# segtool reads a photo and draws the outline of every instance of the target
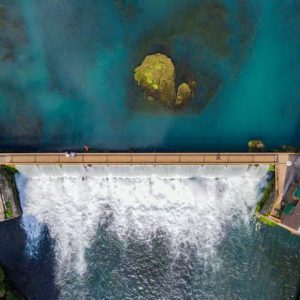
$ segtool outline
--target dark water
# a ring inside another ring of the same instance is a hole
[[[281,229],[262,227],[256,230],[253,223],[250,230],[246,230],[246,237],[243,227],[239,230],[233,230],[228,237],[220,247],[220,257],[223,262],[222,268],[215,272],[204,269],[202,264],[194,260],[178,259],[174,262],[164,247],[164,243],[158,241],[152,248],[134,242],[124,251],[120,242],[108,236],[104,231],[100,232],[91,252],[86,255],[91,262],[88,268],[88,276],[83,286],[90,289],[89,297],[84,298],[78,297],[78,289],[80,285],[75,287],[73,295],[70,299],[271,299],[296,299],[300,289],[300,240]],[[54,282],[54,259],[51,250],[51,242],[48,237],[42,243],[42,255],[37,259],[29,258],[24,252],[25,240],[24,233],[18,221],[2,223],[0,229],[1,242],[0,249],[0,260],[8,272],[8,278],[13,287],[18,289],[30,299],[57,299],[59,294]],[[92,259],[97,257],[96,262]]]
[[[2,223],[0,227],[1,246],[0,259],[7,268],[11,281],[30,299],[223,299],[296,299],[300,286],[300,239],[279,228],[270,228],[256,222],[253,217],[254,208],[259,195],[261,178],[266,171],[265,167],[252,168],[242,167],[235,168],[201,169],[200,173],[193,166],[187,170],[196,177],[186,177],[182,175],[182,167],[177,167],[174,177],[161,178],[154,174],[162,174],[163,168],[152,167],[152,176],[142,177],[146,172],[145,168],[136,170],[136,177],[131,169],[131,177],[119,170],[115,175],[87,176],[83,181],[79,173],[71,172],[72,176],[55,177],[53,168],[39,170],[29,166],[23,167],[19,170],[34,177],[20,175],[17,179],[23,205],[23,223],[28,239],[18,221]],[[53,177],[44,176],[49,171]]]
[[[300,10],[298,1],[275,0],[271,1],[189,0],[185,1],[157,0],[85,0],[58,1],[38,0],[1,0],[1,20],[0,116],[0,143],[2,149],[29,150],[58,150],[66,148],[82,148],[83,144],[89,144],[92,148],[111,150],[184,150],[237,151],[246,150],[247,141],[254,138],[262,138],[271,149],[286,145],[299,145],[299,58]],[[182,111],[174,111],[146,102],[133,80],[133,70],[147,54],[159,51],[169,55],[175,63],[178,82],[192,76],[198,83],[195,99]]]
[[[55,273],[54,268],[54,255],[51,246],[51,240],[46,238],[41,242],[40,247],[42,255],[37,259],[30,258],[25,250],[26,244],[26,234],[20,225],[21,219],[17,219],[7,222],[1,223],[0,230],[1,243],[0,244],[0,262],[6,272],[7,278],[11,286],[29,299],[57,299],[58,295],[58,291],[54,282]]]

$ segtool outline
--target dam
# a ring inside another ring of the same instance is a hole
[[[109,247],[124,247],[125,254],[132,251],[130,243],[143,244],[142,248],[134,250],[137,255],[149,247],[150,254],[156,257],[158,249],[165,252],[176,262],[182,258],[197,257],[205,269],[217,269],[225,260],[222,253],[228,238],[228,233],[238,231],[247,241],[249,229],[256,233],[256,227],[273,232],[280,229],[267,228],[258,224],[252,216],[270,164],[275,170],[275,196],[273,205],[281,202],[280,196],[285,193],[284,182],[290,168],[288,162],[294,154],[282,153],[240,153],[236,154],[216,153],[77,153],[75,157],[66,157],[64,153],[18,154],[1,155],[1,164],[18,169],[16,180],[24,213],[20,221],[26,235],[25,254],[33,259],[44,254],[45,227],[53,242],[53,251],[55,259],[55,282],[60,287],[64,286],[74,274],[81,283],[91,272],[90,260],[101,261],[98,255],[113,256]],[[62,297],[78,292],[72,284],[61,290]],[[280,226],[281,220],[270,215],[268,217]],[[90,288],[85,283],[80,293],[86,293]],[[100,265],[100,274],[110,272]],[[252,245],[256,254],[258,241]],[[249,250],[249,244],[243,242],[245,249]],[[240,248],[235,245],[227,251]],[[4,224],[9,225],[15,223],[9,221]],[[218,272],[206,272],[213,275]],[[239,256],[236,252],[234,260]]]
[[[276,218],[276,213],[279,209],[284,195],[287,171],[290,163],[290,153],[76,153],[73,157],[67,156],[63,153],[4,153],[0,155],[0,164],[10,166],[29,165],[44,166],[51,165],[72,166],[80,165],[84,166],[101,165],[107,166],[112,165],[192,165],[221,165],[225,166],[244,165],[275,165],[275,177],[274,198],[270,209],[266,217],[271,221],[288,230],[294,234],[300,234],[297,230],[283,224],[278,216]]]

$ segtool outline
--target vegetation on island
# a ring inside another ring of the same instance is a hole
[[[160,53],[150,55],[146,56],[141,65],[135,68],[134,73],[134,78],[138,85],[141,86],[145,94],[145,98],[150,101],[156,100],[165,105],[170,107],[173,106],[180,106],[184,104],[192,97],[193,93],[193,89],[196,85],[195,81],[190,84],[184,82],[180,84],[176,94],[175,77],[175,67],[171,59],[165,55]]]
[[[148,96],[143,87],[144,95],[136,85],[136,81],[131,79],[129,83],[131,85],[128,91],[128,105],[134,110],[151,112],[152,113],[170,111],[167,107],[177,112],[200,112],[218,92],[226,80],[237,71],[247,52],[248,46],[254,35],[255,23],[250,6],[245,1],[238,1],[237,5],[233,11],[231,6],[219,0],[203,0],[196,3],[186,3],[179,9],[171,7],[165,18],[160,22],[144,32],[136,41],[135,49],[132,53],[132,65],[137,66],[150,54],[161,53],[171,59],[176,68],[176,76],[175,80],[176,90],[176,95],[169,101],[173,104],[161,105],[162,101],[144,101],[145,99],[154,100],[158,98],[152,96],[153,90]],[[133,1],[115,0],[123,15],[136,16],[143,13],[139,4]],[[191,93],[186,88],[186,84],[177,90],[183,82],[188,85]],[[175,89],[170,89],[173,96]],[[224,66],[227,72],[223,74]],[[195,88],[192,83],[198,83]]]
[[[0,266],[0,300],[23,300],[25,299],[21,296],[8,285],[5,275],[4,271]]]

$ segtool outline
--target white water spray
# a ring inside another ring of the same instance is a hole
[[[98,166],[91,167],[56,166],[32,166],[18,165],[17,183],[23,208],[23,224],[28,236],[28,248],[32,254],[39,242],[42,225],[47,225],[51,236],[56,242],[55,248],[59,278],[74,270],[82,275],[86,270],[85,251],[90,247],[99,224],[105,220],[108,214],[113,214],[113,220],[109,224],[109,230],[125,243],[129,236],[149,243],[154,235],[159,229],[165,233],[169,241],[171,251],[177,252],[182,245],[188,245],[196,248],[199,256],[205,260],[210,259],[226,234],[225,227],[238,225],[239,222],[248,222],[253,214],[253,209],[260,193],[260,184],[267,171],[267,167],[263,166],[254,167],[242,166]]]

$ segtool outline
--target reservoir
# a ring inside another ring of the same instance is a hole
[[[97,150],[176,151],[246,151],[249,139],[262,139],[271,151],[285,145],[299,146],[299,129],[300,41],[300,9],[298,1],[269,1],[206,1],[136,0],[86,1],[2,0],[1,60],[0,77],[0,143],[3,150],[29,151],[34,150],[46,151],[68,149],[81,149],[84,143]],[[192,75],[197,83],[194,97],[186,108],[174,111],[153,105],[145,100],[133,79],[135,69],[147,54],[160,52],[172,58],[176,69],[176,80]],[[207,22],[210,17],[214,22]]]

